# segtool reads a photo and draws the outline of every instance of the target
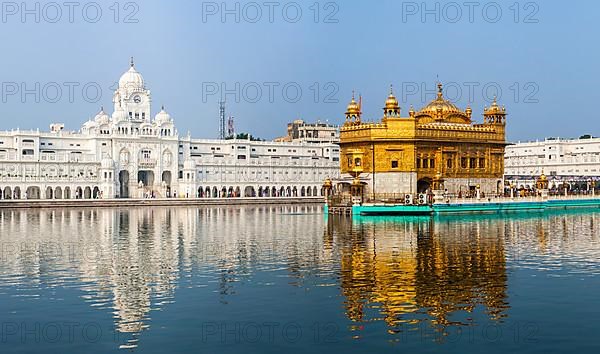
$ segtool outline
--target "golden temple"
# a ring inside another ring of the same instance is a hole
[[[469,106],[463,111],[443,96],[443,84],[439,83],[436,98],[417,112],[411,107],[407,117],[401,117],[401,109],[392,89],[385,103],[383,117],[379,122],[369,123],[362,121],[362,100],[356,101],[354,94],[346,112],[345,121],[340,131],[341,163],[342,179],[336,184],[334,193],[360,189],[362,195],[378,195],[427,193],[433,190],[443,190],[449,194],[472,195],[476,192],[491,195],[503,193],[504,155],[505,145],[506,108],[499,106],[495,98],[490,107],[484,109],[482,124],[472,120],[472,110]]]

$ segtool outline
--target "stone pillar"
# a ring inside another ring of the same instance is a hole
[[[142,181],[139,181],[139,182],[137,186],[137,198],[142,199],[144,199],[144,186]]]

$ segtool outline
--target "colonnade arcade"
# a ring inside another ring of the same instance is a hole
[[[67,199],[99,199],[103,198],[103,194],[101,190],[98,186],[91,185],[85,186],[17,186],[13,185],[7,186],[0,184],[0,200],[10,200],[27,199],[31,200],[48,199],[54,199],[58,200]]]
[[[279,197],[319,197],[326,196],[322,186],[259,186],[258,188],[254,186],[247,186],[243,187],[237,186],[224,186],[220,187],[212,186],[199,186],[195,196],[186,195],[186,197],[207,198],[250,198],[254,197],[258,198]]]

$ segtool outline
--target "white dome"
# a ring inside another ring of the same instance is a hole
[[[95,116],[94,121],[98,123],[99,124],[103,124],[108,123],[109,119],[110,121],[110,116],[104,112],[103,107],[100,112]]]
[[[112,116],[114,122],[117,123],[123,121],[127,121],[128,119],[127,113],[119,106]]]
[[[165,111],[164,106],[163,106],[161,110],[155,117],[155,122],[159,124],[168,123],[172,122],[171,121],[171,116]]]
[[[83,127],[87,129],[92,129],[97,127],[98,125],[95,121],[89,120],[83,124]]]
[[[132,58],[130,69],[122,75],[119,81],[119,88],[127,90],[140,89],[144,89],[144,80],[141,74],[136,70]]]

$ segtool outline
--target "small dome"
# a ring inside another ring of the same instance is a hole
[[[130,65],[130,69],[122,75],[119,81],[119,88],[122,89],[129,90],[144,89],[144,80],[142,76],[135,68],[134,63],[132,58]]]
[[[390,94],[387,99],[385,103],[385,110],[394,110],[399,109],[399,103],[393,93],[393,89],[394,88],[390,87]]]
[[[352,98],[352,99],[348,106],[347,105],[347,110],[346,114],[349,115],[359,115],[360,113],[360,108],[359,104],[355,101],[354,94]]]
[[[113,113],[112,118],[115,123],[121,122],[123,121],[127,121],[128,119],[127,113],[119,106],[115,112]]]
[[[500,107],[497,103],[497,99],[495,96],[492,104],[489,108],[487,107],[484,108],[484,115],[489,115],[506,114],[506,108],[504,107]]]
[[[171,121],[171,116],[165,110],[164,105],[161,109],[161,110],[155,117],[155,122],[159,124],[168,123],[172,122]]]
[[[89,129],[94,129],[98,127],[98,124],[94,121],[92,120],[88,120],[83,124],[83,128],[86,129],[91,130]]]
[[[101,111],[95,116],[94,121],[98,123],[99,124],[103,124],[107,123],[110,119],[110,116],[106,113],[105,113],[103,108],[101,108]]]

